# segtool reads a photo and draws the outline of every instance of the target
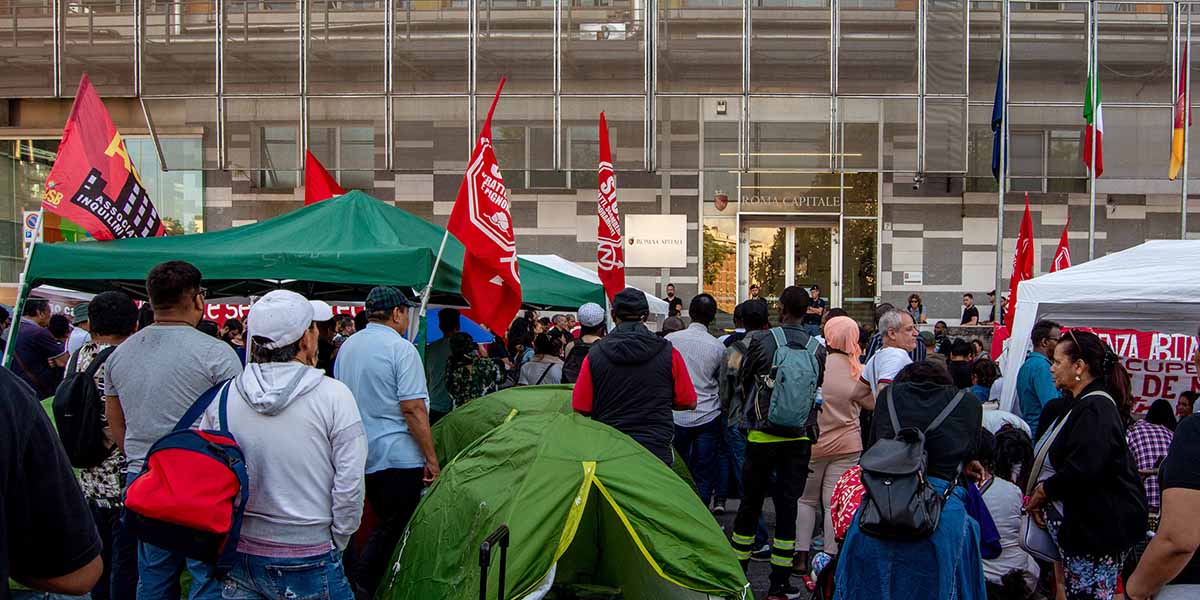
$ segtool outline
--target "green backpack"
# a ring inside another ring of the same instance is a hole
[[[805,347],[789,346],[783,328],[776,327],[770,330],[777,346],[769,372],[760,378],[753,405],[755,428],[771,434],[793,437],[808,436],[815,442],[817,414],[819,410],[817,399],[817,385],[819,373],[819,366],[816,354],[820,344],[811,335]]]

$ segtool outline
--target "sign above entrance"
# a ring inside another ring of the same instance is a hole
[[[749,193],[745,190],[740,197],[740,211],[745,212],[802,212],[837,213],[841,212],[841,197],[839,192],[790,194],[781,189],[778,193],[769,193],[773,190],[753,190],[766,193]]]
[[[874,216],[878,186],[876,173],[826,173],[758,172],[753,171],[744,173],[705,173],[704,216],[735,216],[739,214],[844,214],[856,216]]]

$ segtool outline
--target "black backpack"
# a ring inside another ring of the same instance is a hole
[[[861,480],[865,490],[859,514],[859,528],[865,533],[874,537],[891,540],[914,541],[929,537],[937,528],[943,506],[957,485],[957,474],[944,493],[940,493],[930,485],[926,475],[927,455],[924,445],[927,434],[940,426],[964,398],[966,391],[961,389],[946,406],[924,430],[913,426],[901,429],[889,386],[883,393],[883,401],[887,407],[894,433],[892,438],[878,440],[861,457]]]
[[[562,369],[561,383],[573,383],[577,381],[584,360],[593,344],[580,340],[576,340],[565,360]]]
[[[117,347],[113,346],[105,349],[96,355],[85,371],[77,372],[79,352],[71,359],[64,379],[57,389],[53,402],[53,410],[57,431],[73,467],[78,468],[89,468],[98,466],[113,453],[113,449],[107,443],[104,432],[104,408],[103,399],[94,379],[96,372]]]

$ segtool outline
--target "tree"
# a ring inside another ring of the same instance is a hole
[[[178,235],[183,235],[185,232],[183,226],[179,220],[171,217],[163,217],[163,223],[165,235],[171,236]]]
[[[703,249],[704,265],[704,280],[706,287],[714,284],[720,274],[721,265],[728,257],[736,252],[736,245],[720,238],[716,234],[715,228],[705,226],[704,233],[704,245]]]

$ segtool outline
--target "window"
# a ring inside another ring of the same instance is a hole
[[[261,170],[257,172],[257,180],[259,187],[266,189],[286,189],[298,187],[298,172],[294,170],[284,170],[284,165],[289,165],[294,161],[297,154],[297,130],[292,127],[280,127],[268,126],[261,128],[260,146]]]

